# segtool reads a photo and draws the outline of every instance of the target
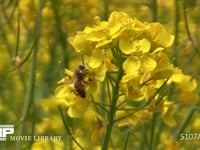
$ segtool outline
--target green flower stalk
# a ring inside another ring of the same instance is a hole
[[[118,73],[117,77],[113,90],[113,95],[112,95],[110,107],[108,115],[108,120],[106,130],[107,131],[103,141],[102,148],[102,150],[107,150],[111,135],[113,126],[115,122],[115,118],[117,107],[117,101],[119,97],[119,92],[120,82],[122,78],[123,74],[123,70],[122,65],[123,62],[121,53],[119,51],[118,54],[119,52],[118,57]]]

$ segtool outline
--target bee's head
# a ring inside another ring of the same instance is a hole
[[[79,65],[78,69],[79,71],[79,73],[84,74],[84,75],[88,73],[89,71],[88,67],[84,65]]]
[[[82,71],[86,69],[86,66],[84,65],[79,65],[79,67],[78,68]]]
[[[80,80],[83,80],[87,82],[91,82],[93,79],[94,78],[92,73],[90,69],[90,68],[85,65],[81,64],[82,65],[79,65],[74,74],[75,74],[75,77]]]
[[[84,65],[79,65],[75,72],[75,76],[76,75],[78,79],[82,80],[89,71],[89,69]]]

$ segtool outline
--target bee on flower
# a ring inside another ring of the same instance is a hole
[[[91,69],[86,65],[79,65],[75,71],[73,72],[67,69],[65,69],[65,72],[66,76],[57,83],[59,84],[55,91],[55,94],[57,98],[63,99],[65,105],[69,108],[68,110],[68,114],[72,117],[78,117],[84,114],[84,113],[87,109],[89,104],[89,96],[96,91],[96,82],[93,76],[93,73]]]
[[[73,82],[74,88],[77,93],[80,97],[84,98],[86,97],[86,93],[84,85],[89,82],[84,81],[84,79],[88,71],[87,67],[84,65],[79,65],[79,66],[75,71],[73,77]],[[92,79],[89,80],[92,81]]]

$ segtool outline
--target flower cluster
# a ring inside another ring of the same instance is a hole
[[[86,97],[81,97],[77,92],[74,82],[69,82],[75,77],[67,70],[67,76],[60,82],[64,83],[56,89],[56,96],[65,100],[66,104],[69,108],[68,113],[71,117],[77,117],[81,115],[86,111],[91,98],[99,103],[98,97],[94,97],[94,93],[100,84],[106,80],[108,82],[106,90],[106,94],[108,98],[105,98],[104,103],[110,105],[114,99],[110,97],[115,97],[116,105],[110,107],[115,107],[116,113],[116,117],[119,121],[118,126],[134,124],[148,120],[151,118],[152,113],[156,112],[161,114],[164,122],[170,126],[177,124],[173,116],[174,107],[176,102],[198,102],[199,97],[194,94],[196,87],[196,81],[190,77],[182,73],[178,68],[174,67],[164,50],[172,45],[175,36],[169,34],[164,26],[157,22],[154,23],[142,22],[136,18],[132,18],[127,13],[114,11],[111,14],[108,21],[101,21],[99,17],[95,17],[94,20],[96,24],[92,27],[87,27],[82,31],[77,32],[75,36],[69,39],[70,44],[74,47],[75,51],[85,56],[85,60],[84,64],[87,70],[80,82],[86,93]],[[169,89],[171,84],[177,84],[176,89],[179,94],[180,101],[173,100]]]

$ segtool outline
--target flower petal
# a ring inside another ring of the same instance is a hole
[[[100,67],[101,63],[102,64],[104,57],[103,52],[101,50],[95,49],[95,51],[94,49],[90,58],[89,66],[92,68],[96,68]]]
[[[78,32],[76,36],[74,37],[68,38],[69,43],[74,47],[75,51],[79,53],[83,53],[87,55],[90,55],[93,48],[91,41],[87,40],[87,35],[83,32]]]
[[[162,114],[162,117],[164,121],[167,125],[171,127],[176,125],[176,121],[173,116],[173,103],[171,102],[165,102]]]
[[[127,38],[124,34],[119,40],[119,47],[122,52],[122,53],[127,54],[131,54],[134,50],[132,44],[128,38],[128,36]]]
[[[68,86],[64,85],[62,85],[58,86],[55,90],[55,96],[58,98],[64,98],[68,96],[69,94],[69,90]]]
[[[76,102],[75,104],[71,106],[68,110],[68,115],[73,118],[76,118],[84,115],[84,114],[87,110],[89,103],[87,99],[84,99],[76,97],[78,98]]]
[[[104,64],[103,63],[100,67],[95,70],[95,79],[99,81],[103,81],[105,77],[107,69],[106,68]]]
[[[150,57],[146,55],[143,55],[141,58],[141,66],[143,71],[152,71],[156,68],[157,64],[155,60]]]
[[[123,68],[126,74],[136,74],[141,65],[140,59],[138,57],[134,56],[131,56],[129,57],[125,60],[123,64]]]
[[[134,40],[132,44],[132,46],[135,52],[136,51],[137,53],[138,49],[140,51],[142,51],[142,53],[146,53],[150,50],[151,46],[150,42],[148,41],[150,40],[148,40],[144,38],[145,39],[138,40]]]
[[[171,46],[174,40],[174,36],[169,34],[165,28],[164,26],[159,23],[152,23],[148,25],[150,26],[148,31],[152,40],[153,41],[158,44],[164,47],[168,47]]]

